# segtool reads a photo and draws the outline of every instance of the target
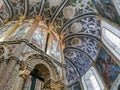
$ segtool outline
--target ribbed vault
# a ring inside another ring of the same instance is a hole
[[[57,0],[1,0],[0,3],[1,3],[0,12],[0,24],[5,24],[8,19],[11,20],[18,20],[20,16],[24,15],[26,19],[34,18],[36,16],[42,16],[43,19],[45,23],[49,26],[53,25],[52,26],[56,29],[54,29],[60,36],[62,43],[64,47],[64,53],[67,66],[66,71],[67,71],[67,75],[69,78],[69,68],[75,72],[75,77],[80,77],[85,74],[86,71],[91,67],[93,62],[95,62],[96,58],[98,54],[99,48],[100,50],[98,43],[101,39],[100,30],[100,20],[96,17],[98,14],[97,10],[104,16],[111,19],[111,20],[116,22],[120,24],[120,17],[117,21],[115,18],[117,17],[118,18],[119,17],[117,13],[113,16],[112,15],[114,12],[114,6],[111,14],[110,8],[108,12],[107,13],[104,9],[104,12],[100,11],[99,7],[98,7],[97,3],[99,3],[105,7],[106,9],[109,8],[108,3],[110,6],[110,2],[103,3],[104,0]],[[72,82],[68,79],[67,78],[68,82]],[[96,8],[94,6],[95,4]],[[73,77],[72,81],[74,79]],[[107,7],[106,5],[107,3]]]

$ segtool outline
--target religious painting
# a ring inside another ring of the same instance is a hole
[[[51,55],[53,57],[61,62],[61,57],[62,59],[61,54],[61,50],[62,50],[60,41],[55,34],[51,33],[50,36],[49,40],[50,38],[50,46],[48,46],[48,49],[47,54]]]
[[[113,4],[112,0],[92,0],[95,6],[100,13],[101,15],[102,13],[102,16],[107,18],[113,21],[114,22],[116,22],[120,24],[120,18],[119,14],[118,14],[116,9],[115,8],[114,4]]]
[[[113,83],[116,79],[118,75],[120,72],[120,67],[110,55],[102,48],[101,49],[98,56],[96,64],[96,66],[100,74],[103,78],[106,84],[107,86],[108,84],[109,89],[111,87]]]
[[[4,34],[12,29],[16,22],[12,21],[6,24],[2,27],[0,27],[0,36]]]
[[[18,27],[18,29],[11,35],[9,39],[11,40],[18,39],[23,39],[27,33],[30,29],[34,20],[28,20],[30,21],[25,21],[22,26]]]
[[[45,49],[47,36],[47,31],[43,28],[38,27],[38,29],[37,27],[31,39],[31,43],[32,43],[39,48],[44,51]]]

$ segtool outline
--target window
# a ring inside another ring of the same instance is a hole
[[[103,84],[98,75],[96,71],[93,67],[91,67],[82,78],[82,82],[83,84],[84,90],[104,90],[104,88]]]
[[[106,32],[105,33],[106,37],[118,47],[120,48],[120,38],[119,38],[114,34],[105,28],[102,29]]]
[[[94,75],[92,75],[94,74],[90,75],[90,82],[91,82],[94,89],[95,90],[100,90],[100,88],[96,79]]]
[[[105,46],[116,56],[117,60],[119,60],[120,62],[120,29],[116,26],[112,24],[114,23],[109,24],[107,21],[103,21],[102,19],[101,23],[102,33],[102,41]]]

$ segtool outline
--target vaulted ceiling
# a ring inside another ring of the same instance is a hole
[[[27,19],[33,18],[38,15],[38,16],[42,16],[43,20],[48,26],[52,25],[55,29],[55,33],[56,32],[59,34],[62,41],[62,43],[64,46],[64,51],[65,59],[72,64],[72,66],[76,67],[76,71],[77,70],[79,75],[81,76],[89,69],[92,64],[92,62],[95,62],[98,52],[100,48],[98,44],[98,43],[101,39],[100,30],[100,20],[98,20],[97,16],[102,16],[107,18],[116,23],[120,24],[120,17],[115,8],[114,5],[111,0],[1,0],[0,3],[0,22],[1,24],[5,22],[5,20],[9,19],[10,20],[18,20],[20,16],[24,15],[26,18]]]

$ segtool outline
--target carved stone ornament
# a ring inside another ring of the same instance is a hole
[[[20,70],[19,74],[22,78],[26,79],[26,78],[30,73],[30,71],[28,69],[27,71],[26,62],[21,62],[19,70]]]
[[[27,77],[30,73],[30,71],[26,69],[24,70],[19,72],[19,75],[24,79],[28,78]]]
[[[64,8],[63,11],[63,16],[67,19],[72,19],[74,17],[75,13],[75,8],[72,6],[68,6]]]
[[[22,61],[20,65],[19,71],[20,70],[22,71],[26,69],[26,62]]]

